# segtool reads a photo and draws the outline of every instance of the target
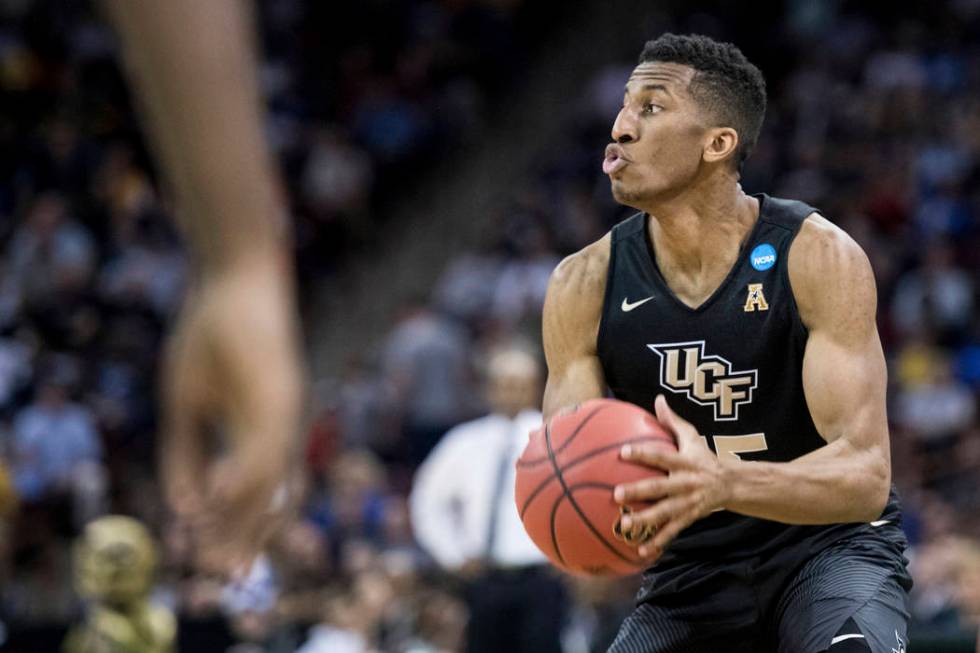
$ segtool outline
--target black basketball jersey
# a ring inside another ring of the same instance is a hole
[[[802,382],[803,356],[808,334],[798,314],[787,272],[788,251],[805,218],[816,210],[803,203],[758,195],[761,211],[730,272],[714,293],[697,308],[689,308],[672,293],[659,271],[648,235],[646,214],[637,214],[613,227],[607,284],[597,344],[599,358],[613,396],[651,410],[655,396],[663,393],[674,411],[693,424],[717,455],[785,463],[826,444],[817,431],[807,407]],[[853,532],[874,528],[870,525],[794,526],[720,511],[690,526],[669,546],[663,562],[678,559],[717,559],[755,554],[796,541],[836,541]],[[898,522],[898,510],[893,491],[887,509],[876,525]]]

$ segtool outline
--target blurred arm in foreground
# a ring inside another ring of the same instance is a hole
[[[170,506],[190,525],[204,567],[225,572],[250,562],[278,522],[272,518],[283,503],[275,494],[283,488],[299,424],[302,389],[297,321],[284,206],[275,166],[264,139],[249,10],[241,0],[169,0],[165,2],[104,1],[111,19],[120,34],[124,61],[161,169],[176,195],[178,222],[191,250],[194,279],[168,346],[163,383],[162,475]],[[223,438],[215,453],[213,433]]]

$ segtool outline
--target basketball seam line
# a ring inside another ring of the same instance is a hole
[[[627,563],[635,566],[637,564],[622,554],[603,537],[592,523],[584,514],[572,495],[568,493],[568,487],[565,482],[560,469],[559,469],[555,460],[555,454],[551,444],[550,427],[550,421],[545,430],[546,445],[549,457],[551,461],[553,469],[563,489],[564,496],[567,497],[570,504],[588,528],[599,541],[604,546],[614,555]],[[554,529],[554,519],[552,519],[552,524],[553,542],[556,546],[556,552],[564,565],[564,560],[557,548],[557,540]]]
[[[583,488],[594,488],[611,490],[615,487],[613,484],[589,481],[590,482],[584,482],[578,483],[569,487],[569,490],[577,490]],[[630,562],[642,569],[645,565],[642,558],[639,558]]]
[[[562,501],[570,496],[563,493],[555,501],[551,510],[550,519],[551,533],[553,546],[560,561],[565,564],[564,558],[561,553],[557,541],[557,535],[555,529],[555,516]],[[569,490],[575,490],[583,488],[594,488],[612,490],[614,485],[606,483],[594,482],[582,482],[569,487]],[[639,568],[643,568],[643,559],[638,559],[630,562]]]
[[[627,444],[645,441],[652,439],[647,435],[636,435],[628,438],[611,445],[607,445],[591,451],[569,462],[564,466],[560,468],[560,472],[564,472],[597,454]],[[520,511],[520,518],[522,519],[531,502],[541,492],[557,477],[551,476],[540,483],[526,500]]]
[[[608,406],[604,404],[597,407],[582,420],[571,434],[556,452],[557,455],[562,452],[574,439],[591,419],[599,412]],[[548,461],[550,457],[546,456],[544,457],[528,461],[517,461],[517,467],[529,467],[544,463]],[[554,418],[548,421],[548,426]]]
[[[569,490],[575,490],[588,487],[603,489],[608,489],[612,490],[615,486],[612,484],[599,482],[597,481],[585,481],[569,486]]]
[[[552,508],[550,518],[550,529],[553,547],[560,562],[564,565],[565,561],[557,541],[556,524],[555,516],[561,503],[569,495],[564,491],[565,485],[562,479],[559,479],[563,488],[563,492],[555,502]],[[549,421],[545,427],[545,440],[547,452],[554,471],[559,474],[552,451],[550,434],[551,422]]]
[[[553,547],[559,560],[562,564],[566,564],[557,541],[556,524],[555,516],[560,505],[567,495],[562,493],[553,504],[550,516],[550,529]]]

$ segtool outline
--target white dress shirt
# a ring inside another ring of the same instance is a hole
[[[507,455],[505,476],[497,501],[496,532],[493,549],[489,554],[490,561],[497,567],[516,567],[542,563],[546,559],[529,538],[520,520],[515,503],[515,465],[528,441],[528,434],[542,424],[541,412],[527,409],[512,419],[499,414],[493,414],[459,425],[447,433],[416,472],[410,499],[412,525],[417,541],[442,567],[451,570],[459,568],[469,559],[483,557],[487,544],[491,519],[491,502],[496,488],[502,455]]]

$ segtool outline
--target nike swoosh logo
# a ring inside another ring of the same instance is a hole
[[[623,312],[629,312],[651,300],[655,297],[651,296],[644,299],[631,303],[624,297],[621,307]]]

